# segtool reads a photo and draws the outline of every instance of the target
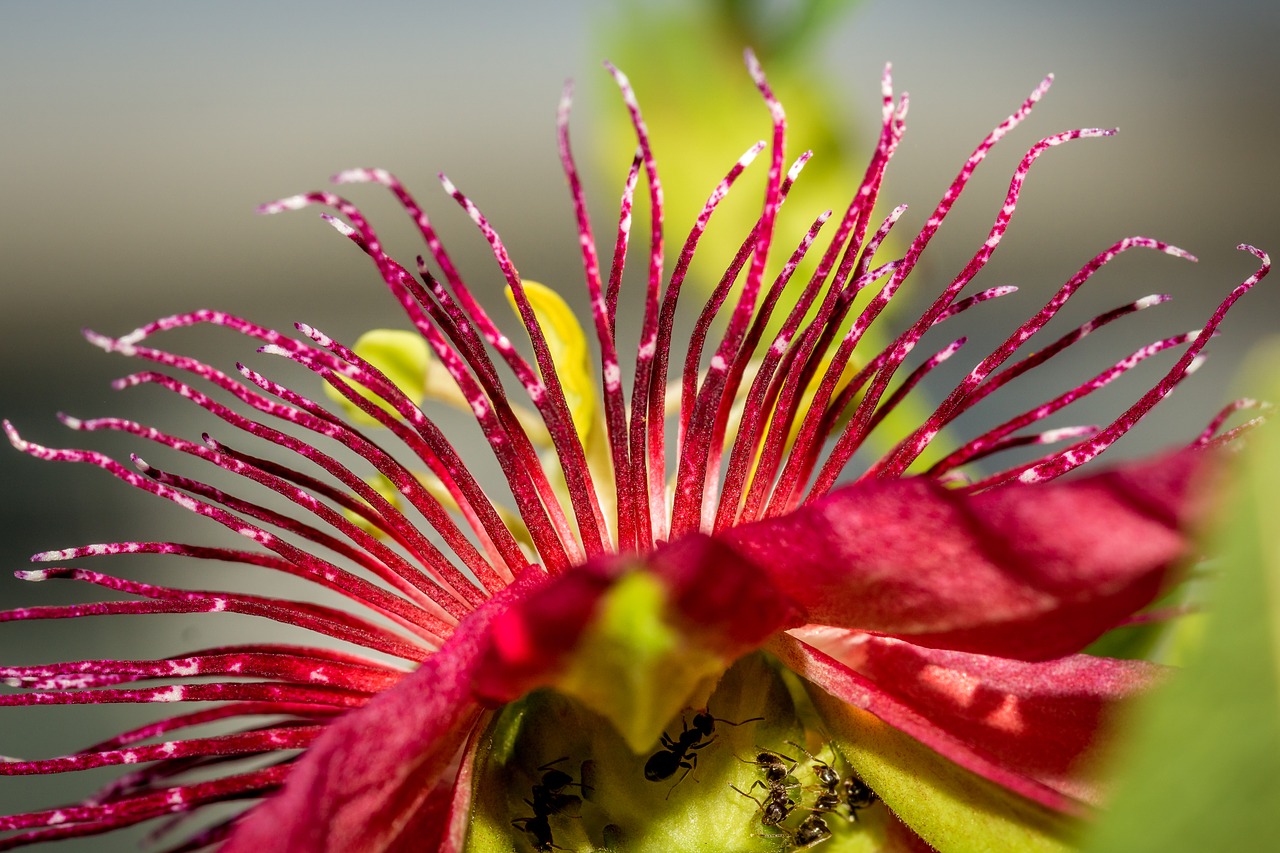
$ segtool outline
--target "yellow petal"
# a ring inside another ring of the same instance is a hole
[[[596,391],[589,360],[590,354],[585,334],[574,313],[555,290],[532,280],[524,280],[523,285],[526,296],[544,334],[576,430],[585,446],[596,415]],[[508,287],[506,293],[511,306],[518,311],[512,290]]]
[[[434,360],[425,341],[415,332],[386,329],[373,329],[362,335],[357,341],[354,348],[355,353],[381,371],[414,402],[422,401],[426,392],[428,376],[432,369]],[[377,426],[378,422],[346,399],[335,388],[325,385],[324,390],[329,398],[340,404],[346,417],[359,426]],[[394,415],[394,409],[379,397],[348,382],[362,397],[373,402],[385,411]]]
[[[393,508],[398,510],[402,509],[402,497],[399,491],[392,482],[385,477],[379,475],[365,480],[366,484],[389,503]],[[343,514],[346,518],[362,530],[378,539],[383,539],[386,535],[382,529],[378,527],[365,517],[349,509],[344,509]]]

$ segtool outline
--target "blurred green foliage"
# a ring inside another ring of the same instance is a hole
[[[1201,644],[1170,682],[1140,703],[1128,721],[1132,736],[1115,755],[1120,773],[1114,799],[1083,846],[1090,853],[1139,853],[1143,851],[1276,850],[1276,821],[1280,813],[1280,541],[1274,516],[1280,497],[1280,433],[1272,423],[1252,432],[1245,451],[1236,459],[1227,501],[1209,541],[1211,583]],[[1266,390],[1269,400],[1280,400],[1275,367],[1280,361],[1280,345],[1273,344],[1256,355],[1246,388]]]
[[[805,0],[783,3],[760,0],[717,0],[683,3],[654,3],[626,0],[601,35],[603,53],[631,79],[650,132],[666,201],[667,242],[678,248],[713,188],[748,147],[769,134],[769,115],[744,66],[744,48],[754,49],[775,92],[788,113],[788,165],[806,149],[815,153],[782,210],[770,270],[777,271],[821,210],[834,208],[837,220],[860,183],[864,165],[852,149],[852,123],[848,117],[849,92],[831,84],[822,61],[822,41],[828,25],[855,5],[854,0]],[[718,209],[697,253],[711,262],[702,267],[696,258],[689,277],[695,285],[713,286],[758,217],[767,173],[767,154],[762,154]],[[595,158],[600,176],[620,188],[636,144],[633,129],[615,91],[600,86]],[[814,267],[818,248],[809,264],[796,274],[794,291]],[[637,191],[637,211],[645,209],[647,193]]]

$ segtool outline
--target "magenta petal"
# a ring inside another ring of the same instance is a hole
[[[1031,660],[1073,654],[1156,596],[1170,567],[1189,550],[1185,528],[1206,502],[1194,485],[1208,457],[1197,451],[1184,452],[1070,481],[1031,486],[1012,484],[972,496],[923,478],[857,483],[786,516],[736,528],[723,540],[768,573],[778,587],[807,610],[809,622],[900,636],[917,644]]]
[[[1085,757],[1098,743],[1099,733],[1119,701],[1151,685],[1163,671],[1150,663],[1077,655],[1046,662],[1027,662],[920,647],[900,640],[839,629],[817,627],[793,630],[795,636],[870,680],[882,692],[929,721],[931,725],[982,752],[1004,767],[1077,799],[1096,803],[1099,793],[1081,773],[1089,769]]]
[[[420,850],[423,836],[440,834],[445,826],[423,826],[429,819],[448,820],[448,810],[438,806],[453,781],[445,777],[468,734],[483,713],[471,695],[471,680],[492,621],[546,577],[538,570],[529,570],[466,618],[443,647],[425,660],[419,669],[357,711],[336,720],[299,760],[280,792],[253,810],[223,848],[224,853],[260,853],[264,850],[359,851]]]

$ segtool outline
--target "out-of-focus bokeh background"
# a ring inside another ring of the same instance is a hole
[[[400,316],[365,258],[308,212],[264,219],[252,211],[262,201],[321,186],[330,174],[351,166],[384,165],[415,189],[474,285],[500,311],[500,277],[483,241],[434,179],[442,169],[488,213],[525,276],[571,289],[581,282],[568,202],[554,148],[554,113],[564,79],[579,81],[574,131],[592,187],[597,230],[606,232],[630,150],[589,154],[602,111],[620,111],[600,62],[625,35],[620,8],[606,2],[155,3],[0,3],[0,412],[32,439],[58,446],[126,447],[124,443],[66,432],[53,414],[137,416],[195,438],[209,423],[155,388],[113,393],[108,381],[139,366],[94,350],[79,337],[82,326],[117,335],[160,315],[202,307],[222,308],[280,329],[302,319],[345,341],[372,326],[397,324]],[[914,285],[918,295],[943,286],[984,238],[1019,156],[1040,136],[1079,126],[1120,126],[1118,138],[1075,143],[1049,153],[1032,173],[1016,223],[977,285],[1018,284],[1024,291],[969,327],[972,334],[1029,314],[1088,258],[1123,235],[1166,238],[1201,257],[1196,266],[1148,253],[1123,258],[1092,282],[1062,331],[1113,305],[1156,291],[1176,299],[1108,336],[1085,360],[1042,372],[1028,394],[1102,368],[1143,342],[1199,326],[1219,300],[1256,267],[1237,242],[1280,251],[1280,171],[1275,160],[1280,117],[1280,5],[1262,0],[1031,4],[1002,0],[867,0],[826,28],[810,59],[842,111],[829,116],[844,144],[866,151],[878,126],[880,68],[892,59],[897,86],[913,95],[906,139],[889,173],[883,200],[913,205],[904,226],[917,228],[976,142],[1052,70],[1058,82],[1032,118],[994,153],[934,245]],[[188,518],[84,466],[53,465],[0,451],[0,565],[7,576],[37,550],[124,538],[187,538]],[[1193,436],[1231,393],[1235,366],[1256,341],[1275,333],[1280,301],[1274,282],[1266,282],[1229,318],[1204,367],[1145,428],[1116,450],[1129,455]],[[0,754],[51,755],[107,735],[139,718],[133,709],[8,710],[0,724]],[[0,626],[0,660],[21,662],[143,652],[106,619],[76,625]],[[0,813],[42,806],[90,789],[86,780],[0,781]],[[419,250],[394,203],[373,187],[351,190],[406,259]],[[158,618],[153,652],[164,655],[210,641],[193,619]],[[0,577],[0,606],[83,600],[93,592],[34,587]],[[233,335],[196,333],[186,339],[224,370],[253,354]],[[754,125],[723,127],[724,165],[768,130],[763,109]],[[1105,421],[1159,374],[1121,390],[1069,422]],[[696,211],[672,210],[668,243],[677,245]],[[77,849],[130,849],[137,832]],[[657,139],[659,166],[684,154],[671,140]],[[661,49],[632,44],[626,55],[659,62]],[[641,104],[665,95],[640,88]]]

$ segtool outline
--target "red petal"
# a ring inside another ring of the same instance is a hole
[[[602,597],[627,570],[642,569],[660,578],[667,589],[668,617],[690,637],[697,637],[702,647],[729,661],[757,647],[777,630],[802,623],[799,609],[773,585],[766,574],[747,563],[737,552],[706,535],[693,535],[663,546],[643,560],[629,555],[598,558],[558,576],[496,618],[491,631],[491,643],[474,681],[477,694],[492,702],[510,701],[534,688],[551,684],[576,648]]]
[[[484,715],[474,728],[467,744],[457,776],[445,802],[441,803],[441,812],[432,815],[433,838],[423,836],[418,849],[426,850],[434,840],[434,833],[440,834],[439,853],[462,853],[471,822],[475,767],[478,749],[482,737],[487,728],[492,715]]]
[[[1077,801],[1042,783],[1004,766],[991,756],[942,728],[930,718],[885,690],[868,678],[848,668],[830,656],[789,636],[781,635],[773,640],[768,647],[789,668],[833,697],[849,705],[868,711],[893,728],[909,736],[955,764],[1016,794],[1058,811],[1079,812],[1081,807]]]
[[[625,558],[601,558],[573,568],[557,576],[494,619],[482,658],[473,679],[473,689],[477,695],[495,704],[511,701],[532,689],[550,683],[561,668],[591,620],[602,597],[625,568]]]
[[[1184,528],[1205,500],[1192,486],[1207,457],[1190,451],[1068,482],[1029,486],[1012,483],[975,496],[949,489],[925,478],[857,483],[786,516],[740,527],[726,534],[725,541],[767,572],[777,586],[807,610],[809,622],[899,635],[917,644],[1025,659],[1048,659],[1077,651],[1156,596],[1171,565],[1189,549]]]
[[[447,807],[452,780],[445,777],[458,754],[459,747],[482,713],[471,694],[471,680],[493,620],[546,579],[541,569],[530,569],[464,620],[443,647],[424,661],[420,668],[362,708],[335,721],[298,762],[279,793],[252,810],[222,850],[226,853],[259,853],[263,850],[359,851],[405,851],[422,849],[423,837],[439,836],[450,816]]]
[[[743,560],[742,556],[719,540],[703,535],[692,535],[659,549],[648,561],[649,568],[664,579],[670,592],[673,609],[684,621],[686,630],[699,636],[705,645],[731,660],[757,647],[778,630],[803,623],[801,611],[759,568]]]
[[[928,721],[930,726],[981,752],[1001,766],[1079,800],[1097,803],[1100,792],[1082,773],[1093,769],[1085,759],[1118,701],[1151,685],[1162,671],[1152,664],[1080,655],[1044,662],[1027,662],[925,648],[891,638],[820,627],[795,630],[793,634],[871,681],[879,692]]]

